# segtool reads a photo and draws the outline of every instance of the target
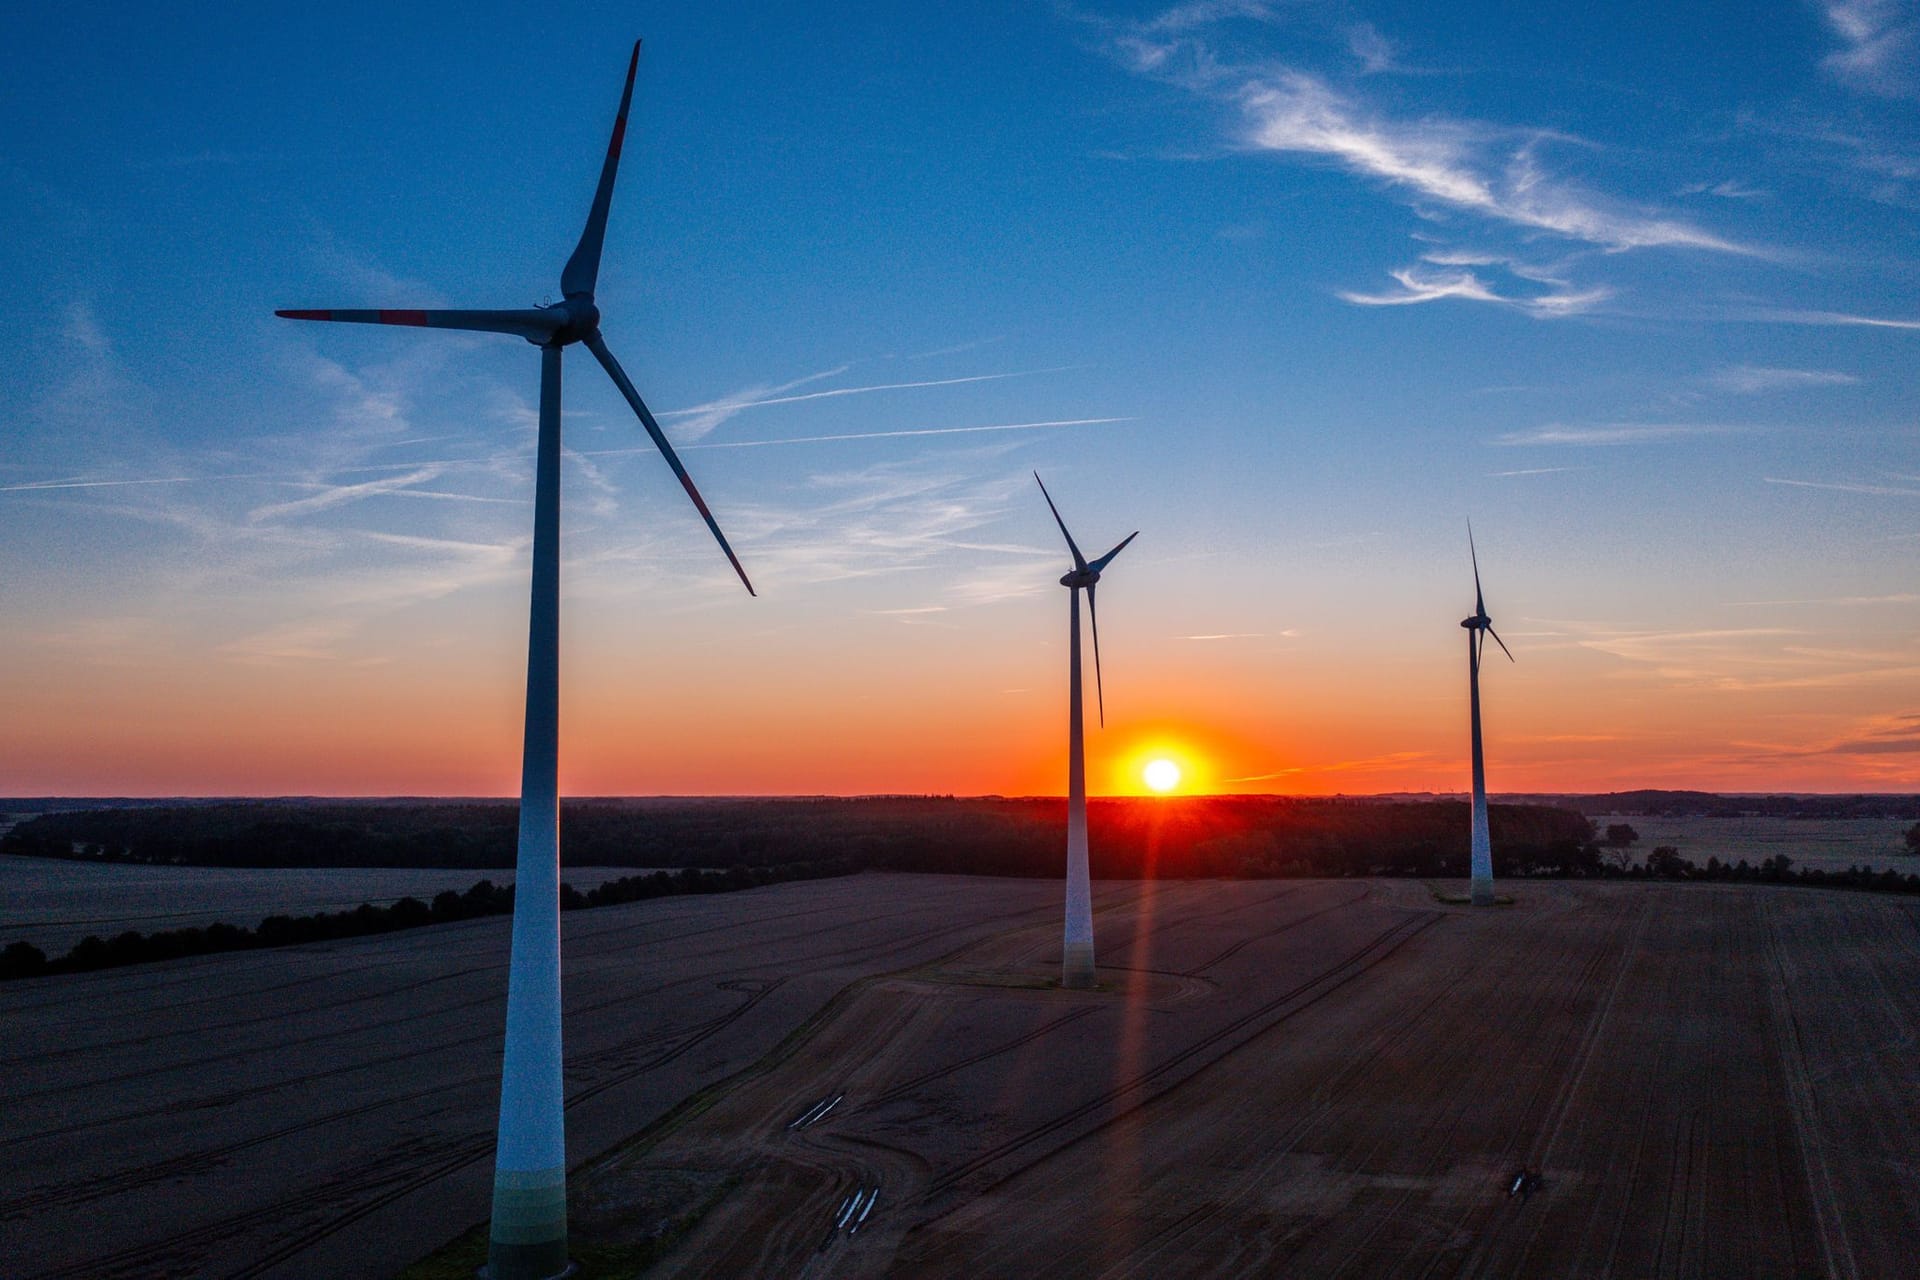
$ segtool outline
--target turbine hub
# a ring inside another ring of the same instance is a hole
[[[563,346],[582,341],[597,332],[600,314],[591,294],[575,294],[545,309],[561,322],[542,345]]]
[[[1097,571],[1076,569],[1062,576],[1060,580],[1060,584],[1069,588],[1090,588],[1098,582],[1100,575]]]
[[[1479,614],[1462,620],[1460,624],[1463,628],[1472,629],[1481,629],[1490,628],[1491,618],[1483,614]]]

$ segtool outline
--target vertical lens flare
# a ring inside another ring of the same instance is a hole
[[[1143,780],[1149,789],[1158,793],[1167,793],[1174,789],[1181,781],[1181,770],[1174,761],[1164,758],[1158,758],[1148,762],[1143,771]]]

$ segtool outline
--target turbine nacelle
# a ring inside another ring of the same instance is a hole
[[[1077,568],[1062,576],[1059,580],[1060,584],[1071,589],[1092,588],[1100,579],[1100,573],[1090,568]]]
[[[541,310],[555,319],[556,327],[545,340],[527,339],[537,345],[565,346],[585,341],[598,335],[600,313],[591,293],[573,295]]]
[[[1490,630],[1492,625],[1492,619],[1483,613],[1480,613],[1462,620],[1460,624],[1463,628],[1472,629],[1483,629]]]

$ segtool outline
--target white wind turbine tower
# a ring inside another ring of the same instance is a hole
[[[1470,549],[1473,564],[1476,598],[1475,613],[1459,624],[1469,632],[1470,713],[1472,761],[1471,894],[1472,905],[1489,906],[1495,903],[1491,858],[1482,738],[1479,683],[1480,663],[1485,636],[1491,636],[1512,662],[1513,656],[1493,629],[1492,620],[1486,613],[1477,567],[1477,554],[1469,525]]]
[[[602,338],[594,293],[640,48],[637,40],[587,223],[561,275],[562,301],[543,307],[501,310],[281,310],[275,314],[294,319],[481,331],[516,335],[541,348],[541,369],[524,749],[505,1044],[488,1267],[490,1280],[545,1280],[568,1273],[559,913],[559,816],[557,788],[559,502],[560,498],[562,350],[575,342],[586,346],[623,395],[681,483],[750,594],[754,590],[713,517],[655,420]]]
[[[1036,472],[1036,478],[1071,552],[1075,567],[1059,580],[1071,593],[1070,664],[1070,726],[1067,865],[1062,978],[1063,987],[1085,989],[1096,985],[1087,836],[1080,640],[1080,591],[1085,588],[1093,635],[1097,696],[1102,726],[1105,722],[1097,624],[1096,587],[1103,570],[1137,535],[1137,530],[1091,564],[1083,557]]]

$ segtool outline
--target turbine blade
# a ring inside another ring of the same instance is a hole
[[[1104,728],[1104,702],[1095,596],[1097,584],[1088,584],[1087,589],[1089,613],[1091,624],[1096,671],[1096,690],[1100,725]]]
[[[287,319],[434,328],[513,334],[537,343],[543,342],[559,328],[564,318],[540,308],[501,310],[337,309],[282,309],[274,311],[276,316]]]
[[[641,42],[635,41],[624,88],[600,177],[585,227],[574,251],[563,269],[561,287],[563,296],[592,295],[596,285],[608,215],[626,128]]]
[[[1477,551],[1474,546],[1470,520],[1468,526],[1470,545],[1470,555],[1472,559],[1476,596],[1475,616],[1484,616],[1485,612],[1481,586],[1477,566]]]
[[[1068,531],[1049,494],[1036,472],[1035,477],[1068,545],[1074,560],[1076,569],[1083,570],[1087,568],[1087,563]]]
[[[1111,550],[1091,563],[1088,568],[1095,572],[1102,571],[1137,535],[1137,529]]]
[[[1487,634],[1491,635],[1502,650],[1509,657],[1510,661],[1516,661],[1510,651],[1490,625],[1486,629]]]
[[[634,410],[640,421],[681,483],[750,595],[757,595],[744,570],[702,497],[662,431],[597,331],[583,340]]]

